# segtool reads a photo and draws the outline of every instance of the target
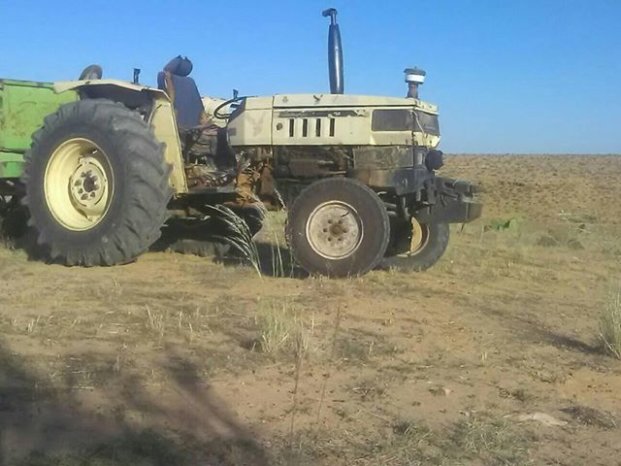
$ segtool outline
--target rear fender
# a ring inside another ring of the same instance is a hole
[[[162,90],[118,80],[103,80],[94,80],[58,82],[54,84],[54,90],[58,93],[72,90],[77,91],[82,99],[89,99],[102,98],[120,102],[132,109],[150,108],[148,122],[151,126],[158,141],[165,145],[165,160],[172,168],[169,181],[171,186],[176,194],[188,193],[180,141],[173,106],[167,94]]]

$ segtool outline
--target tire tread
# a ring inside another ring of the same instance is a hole
[[[48,246],[50,258],[71,265],[93,266],[98,265],[113,265],[132,261],[146,250],[159,236],[160,229],[167,219],[167,204],[173,194],[168,182],[170,167],[164,162],[164,145],[158,142],[148,124],[142,120],[139,114],[126,108],[123,104],[103,99],[79,101],[63,105],[53,114],[46,117],[43,126],[33,135],[31,149],[25,154],[25,167],[22,180],[26,187],[26,194],[22,201],[31,211],[30,224],[38,231],[37,242]],[[41,144],[61,130],[70,133],[71,127],[77,121],[86,121],[92,128],[107,128],[113,132],[109,136],[111,146],[127,155],[123,161],[124,167],[116,167],[127,171],[127,181],[124,186],[126,197],[122,201],[115,224],[108,232],[111,236],[105,241],[92,241],[87,245],[73,247],[52,228],[53,219],[45,217],[36,206],[29,206],[32,190],[42,190],[42,186],[34,186],[33,175],[45,154],[41,153]],[[33,211],[38,211],[38,215],[32,215]]]

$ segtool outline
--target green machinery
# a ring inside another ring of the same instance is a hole
[[[74,92],[68,92],[59,94],[55,92],[51,83],[42,83],[26,81],[8,80],[0,80],[0,179],[7,180],[16,180],[20,178],[23,172],[24,154],[30,146],[32,134],[42,125],[45,116],[56,111],[60,105],[78,100],[78,95]],[[5,194],[7,194],[5,184]]]

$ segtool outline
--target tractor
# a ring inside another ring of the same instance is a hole
[[[0,197],[4,213],[26,207],[30,230],[47,258],[68,265],[90,266],[123,264],[135,260],[159,239],[163,225],[172,218],[187,224],[209,225],[216,206],[227,205],[245,221],[254,235],[260,228],[263,213],[259,199],[272,199],[287,207],[286,239],[296,262],[310,273],[337,276],[361,275],[380,265],[419,271],[434,265],[445,251],[449,240],[449,224],[468,222],[479,217],[483,206],[475,200],[475,187],[470,183],[441,177],[435,173],[443,164],[443,153],[437,149],[440,138],[437,107],[419,99],[418,92],[426,73],[418,68],[405,69],[408,97],[381,97],[344,94],[343,52],[336,10],[330,8],[322,13],[330,19],[328,52],[331,92],[234,98],[227,100],[202,98],[191,76],[192,63],[180,56],[169,62],[158,76],[158,88],[138,84],[137,73],[133,82],[103,78],[100,66],[88,66],[77,81],[46,83],[0,80]]]

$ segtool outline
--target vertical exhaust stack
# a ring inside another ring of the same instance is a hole
[[[408,93],[406,97],[409,98],[419,99],[419,87],[424,83],[426,75],[425,71],[416,67],[412,68],[407,68],[404,70],[405,76],[405,81],[408,85]]]
[[[338,25],[336,20],[337,10],[332,8],[326,10],[322,13],[324,17],[330,17],[331,23],[329,28],[328,51],[330,90],[332,94],[344,94],[343,51],[339,25]]]

